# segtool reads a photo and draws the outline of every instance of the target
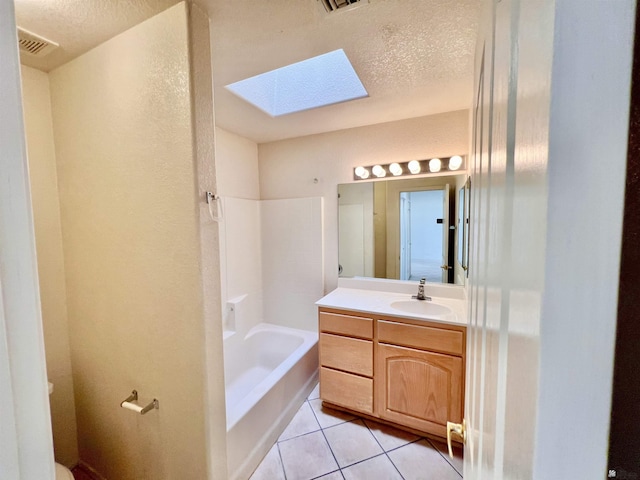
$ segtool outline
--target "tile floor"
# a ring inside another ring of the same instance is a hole
[[[317,385],[283,433],[253,474],[250,480],[309,480],[314,479],[335,480],[459,480],[462,476],[462,449],[457,449],[453,461],[448,457],[446,444],[430,439],[420,437],[388,426],[322,407]]]

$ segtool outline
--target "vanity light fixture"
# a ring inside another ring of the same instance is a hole
[[[462,166],[463,160],[461,156],[456,155],[456,156],[451,157],[449,160],[448,168],[453,171],[457,170]]]
[[[376,177],[381,178],[382,178],[386,176],[386,172],[384,168],[383,167],[379,165],[375,165],[372,169],[372,172]]]
[[[390,173],[394,176],[397,176],[402,175],[403,171],[402,167],[397,163],[393,163],[389,165],[389,169]]]
[[[361,166],[355,168],[354,172],[356,177],[358,177],[358,179],[368,179],[370,174],[368,170]]]
[[[359,166],[354,169],[354,180],[358,181],[367,179],[371,177],[382,178],[390,175],[395,177],[422,174],[435,173],[446,173],[460,170],[464,168],[465,158],[461,156],[457,155],[456,156],[441,158],[434,158],[427,160],[414,160],[407,162],[395,162],[388,165]]]
[[[429,160],[429,171],[433,173],[436,173],[440,171],[442,167],[442,163],[440,159],[436,158]]]

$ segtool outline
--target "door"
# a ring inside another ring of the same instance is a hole
[[[442,283],[448,283],[449,279],[449,270],[453,268],[453,265],[449,265],[449,248],[450,222],[450,218],[449,211],[450,213],[449,203],[450,185],[446,183],[444,190],[442,212],[443,210],[442,223],[442,260],[441,267]]]
[[[3,148],[0,157],[0,262],[0,476],[4,479],[49,480],[54,478],[54,462],[40,304],[34,237],[23,121],[18,50],[13,1],[0,2],[0,57],[4,66],[0,71],[0,144]]]
[[[400,250],[399,254],[400,280],[419,280],[423,278],[430,282],[448,282],[447,271],[443,276],[444,267],[448,253],[448,225],[449,213],[448,184],[442,187],[422,188],[399,192]]]
[[[544,224],[546,212],[546,159],[549,94],[548,87],[552,56],[552,32],[519,32],[533,25],[552,25],[553,8],[537,8],[528,2],[516,1],[509,2],[487,1],[483,12],[476,62],[471,161],[471,192],[468,330],[465,418],[467,437],[464,455],[464,479],[479,480],[497,480],[505,478],[533,478],[539,353],[540,303],[544,274]],[[531,96],[532,89],[536,91],[534,101]]]
[[[412,274],[411,269],[411,228],[412,222],[410,221],[411,217],[411,201],[410,196],[403,192],[400,194],[400,225],[401,231],[400,235],[401,239],[400,252],[400,279],[405,280],[410,279]]]

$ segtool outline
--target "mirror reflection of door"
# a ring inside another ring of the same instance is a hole
[[[367,183],[349,185],[350,188],[339,191],[338,201],[339,227],[339,264],[338,268],[340,277],[372,277],[374,273],[374,261],[373,257],[374,245],[374,226],[373,184]]]
[[[467,183],[467,174],[463,172],[455,175],[440,175],[432,177],[404,178],[359,182],[338,185],[339,247],[338,258],[341,268],[340,277],[358,276],[416,281],[423,277],[428,278],[429,282],[463,284],[465,276],[461,266],[462,262],[456,246],[455,229],[457,196],[455,192]],[[433,215],[431,220],[424,220],[440,234],[438,247],[430,250],[439,253],[424,255],[426,234],[420,234],[422,227],[410,221],[401,222],[400,216],[420,218],[423,202],[418,195],[414,199],[407,195],[401,200],[401,193],[426,192],[432,192],[440,198],[438,213]],[[431,263],[431,275],[425,271],[424,263]],[[440,217],[443,223],[432,224]],[[448,184],[454,193],[447,193]]]
[[[414,219],[411,215],[411,197],[410,192],[401,192],[400,197],[400,279],[406,280],[411,279],[412,273],[411,265],[413,260],[411,253],[411,230]]]
[[[423,278],[430,282],[447,282],[448,271],[440,267],[447,264],[448,252],[447,254],[448,217],[449,209],[447,184],[446,188],[400,192],[400,280],[419,280]]]

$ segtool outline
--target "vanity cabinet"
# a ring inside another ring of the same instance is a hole
[[[328,404],[429,434],[446,437],[446,421],[461,423],[463,413],[466,334],[466,327],[429,321],[329,309],[321,307],[319,312],[320,328],[320,397]]]

